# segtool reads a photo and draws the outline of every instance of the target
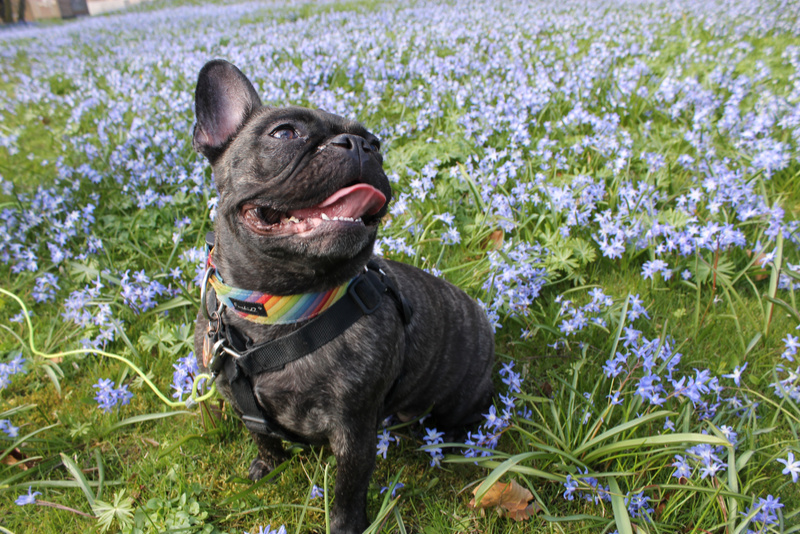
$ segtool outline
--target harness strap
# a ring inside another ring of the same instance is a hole
[[[250,376],[282,369],[287,364],[313,352],[337,337],[364,315],[372,314],[380,305],[383,295],[387,290],[387,286],[383,283],[375,272],[370,270],[357,277],[349,287],[346,296],[338,301],[326,312],[311,320],[297,330],[280,338],[251,347],[239,337],[232,334],[230,327],[225,328],[230,347],[241,355],[237,358],[233,358],[237,364],[238,371]]]
[[[255,433],[278,436],[287,441],[303,442],[302,438],[288,431],[270,419],[257,402],[252,381],[259,374],[283,369],[287,364],[310,354],[336,338],[363,316],[371,314],[380,307],[384,294],[389,294],[396,303],[405,325],[411,320],[412,310],[407,301],[403,299],[392,280],[382,271],[376,262],[370,261],[365,272],[354,279],[347,290],[347,294],[327,310],[298,329],[287,335],[255,346],[233,327],[221,321],[218,335],[237,356],[231,356],[227,350],[214,359],[210,366],[215,375],[224,366],[233,394],[242,413],[242,419],[248,429]]]

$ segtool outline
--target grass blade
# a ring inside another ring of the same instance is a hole
[[[773,261],[768,294],[765,296],[769,302],[767,309],[763,331],[766,337],[768,334],[772,319],[775,304],[774,299],[776,298],[783,257],[783,235],[779,231],[776,241],[775,256]]]
[[[125,426],[150,421],[162,419],[178,415],[189,415],[194,412],[183,410],[181,411],[177,411],[158,413],[140,415],[127,418],[116,423],[109,428],[106,433],[109,433]]]
[[[653,420],[667,417],[675,414],[675,412],[662,410],[627,422],[616,426],[590,440],[578,448],[573,452],[574,456],[579,457],[586,451],[592,448],[596,445],[606,440],[623,432],[634,429],[639,426],[646,424]]]
[[[624,500],[624,498],[614,477],[609,477],[608,481],[611,497],[614,517],[619,534],[634,534],[634,532]]]
[[[80,488],[83,492],[87,499],[91,508],[94,508],[95,502],[95,497],[85,477],[80,469],[73,460],[63,453],[59,453],[63,464],[73,477]]]
[[[675,433],[677,434],[662,435],[624,440],[607,445],[599,448],[586,454],[584,461],[590,463],[599,460],[599,459],[624,450],[631,451],[646,447],[681,446],[686,443],[705,443],[713,445],[729,446],[729,441],[712,436],[698,433]]]

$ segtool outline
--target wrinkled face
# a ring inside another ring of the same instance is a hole
[[[299,108],[263,109],[256,111],[214,166],[220,197],[218,212],[241,240],[262,251],[273,249],[308,256],[345,259],[372,245],[380,218],[385,212],[391,192],[383,170],[379,141],[361,125],[322,111]]]
[[[216,60],[206,65],[200,75],[196,95],[197,122],[193,141],[195,148],[211,160],[220,197],[217,209],[217,237],[234,240],[252,253],[295,262],[306,262],[318,272],[339,262],[369,258],[381,218],[386,212],[392,189],[383,171],[379,140],[358,123],[323,111],[295,107],[277,108],[262,107],[249,81],[233,65]]]

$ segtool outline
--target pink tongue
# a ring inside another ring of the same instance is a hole
[[[316,206],[290,211],[289,215],[302,219],[315,218],[321,218],[323,212],[328,218],[345,217],[356,219],[365,215],[371,215],[377,213],[382,208],[386,201],[386,196],[372,186],[365,184],[358,184],[338,191]]]

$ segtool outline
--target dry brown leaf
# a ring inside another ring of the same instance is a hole
[[[770,275],[770,271],[761,266],[761,262],[768,256],[762,252],[757,255],[756,260],[754,264],[757,268],[757,273],[754,277],[756,281],[761,281],[767,279]],[[751,250],[747,250],[746,252],[748,256],[752,258],[755,253]]]
[[[11,466],[14,466],[23,470],[27,470],[29,467],[27,464],[31,462],[27,458],[20,450],[19,448],[14,448],[2,461],[3,464]]]
[[[502,247],[504,239],[504,232],[498,229],[494,231],[489,235],[484,244],[484,248],[490,250],[498,250]]]
[[[469,504],[472,508],[482,508],[496,507],[501,515],[507,516],[517,521],[527,520],[539,511],[539,507],[531,503],[533,496],[530,491],[520,485],[516,481],[512,481],[508,483],[496,482],[484,495],[480,503],[476,505],[474,497]],[[474,496],[481,486],[477,486],[473,491]]]

